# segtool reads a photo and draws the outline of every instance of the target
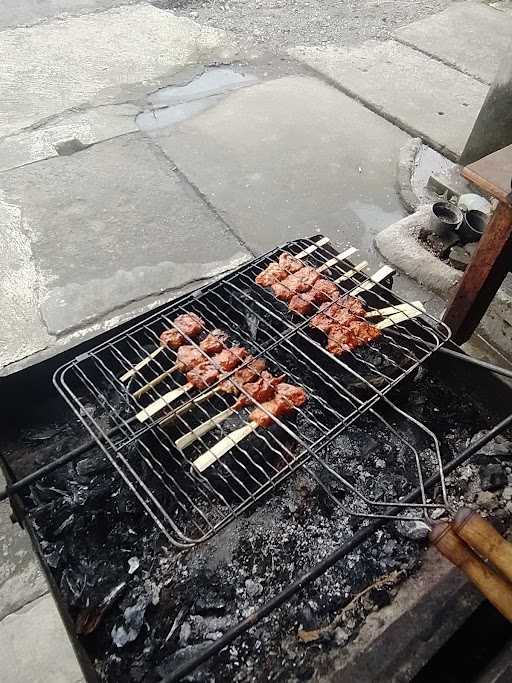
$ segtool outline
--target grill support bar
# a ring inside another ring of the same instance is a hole
[[[194,659],[179,667],[168,676],[162,679],[160,683],[173,683],[180,680],[210,658],[218,653],[276,609],[285,603],[301,589],[322,575],[337,562],[345,557],[353,550],[368,539],[390,520],[379,520],[374,521],[353,535],[351,539],[343,544],[339,548],[293,582],[289,586],[226,633]],[[446,476],[465,462],[494,438],[499,435],[512,424],[512,413],[483,436],[449,462],[442,470]],[[442,479],[439,473],[425,481],[424,488],[428,491]],[[419,487],[403,498],[403,502],[413,502],[422,494]],[[399,511],[395,508],[390,510],[390,515]]]

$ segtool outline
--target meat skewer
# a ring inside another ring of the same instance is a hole
[[[181,372],[185,373],[193,367],[201,362],[206,360],[206,356],[211,356],[222,351],[229,336],[220,329],[215,329],[205,337],[205,339],[199,343],[199,347],[188,344],[180,346],[177,351],[176,364],[136,391],[131,395],[135,398],[137,398],[156,386],[167,377],[177,370]]]
[[[327,350],[337,356],[347,351],[353,350],[378,338],[382,330],[392,325],[418,316],[425,310],[422,303],[418,301],[411,304],[402,304],[381,309],[377,311],[367,312],[361,302],[353,297],[346,295],[340,301],[323,306],[318,314],[311,319],[310,326],[321,331],[328,336]],[[378,315],[389,316],[376,325],[370,324],[361,318],[374,317]]]
[[[193,338],[197,337],[205,327],[204,321],[197,315],[193,313],[185,313],[177,316],[173,323],[177,329],[172,329],[164,330],[160,336],[160,346],[152,352],[149,355],[120,377],[120,381],[125,382],[135,375],[136,373],[148,364],[160,353],[166,348],[170,348],[176,350],[187,341],[184,335]]]
[[[250,414],[250,422],[242,427],[235,430],[222,439],[195,460],[192,465],[198,472],[202,472],[215,462],[256,429],[270,427],[274,421],[274,417],[283,417],[293,411],[294,407],[299,407],[307,401],[307,395],[301,387],[283,383],[277,385],[274,398],[261,404],[261,406],[253,410]]]
[[[208,360],[204,360],[186,373],[187,383],[181,387],[170,391],[137,413],[136,417],[142,423],[164,408],[188,391],[194,388],[203,391],[218,380],[221,372],[229,373],[243,362],[247,362],[247,367],[259,361],[251,361],[247,350],[242,347],[233,347],[223,350]],[[219,386],[214,390],[219,392]]]
[[[241,393],[236,403],[225,410],[202,423],[175,441],[176,447],[181,450],[185,449],[201,437],[219,425],[225,420],[236,412],[249,405],[252,401],[260,403],[270,400],[274,397],[277,385],[283,382],[285,376],[274,377],[268,372],[263,370],[259,378],[254,381],[242,383],[242,386],[246,393],[249,394],[250,398],[243,393]],[[230,383],[240,394],[240,389],[234,385],[230,379],[222,383],[219,388],[223,385]],[[225,393],[234,393],[231,389]],[[247,368],[244,368],[238,372],[242,372]],[[235,373],[234,378],[235,380],[238,373]]]

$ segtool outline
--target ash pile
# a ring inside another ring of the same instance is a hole
[[[353,535],[366,520],[348,515],[326,495],[320,483],[326,474],[310,460],[311,474],[302,469],[244,515],[208,541],[187,551],[175,551],[155,526],[97,448],[33,486],[25,500],[44,557],[72,619],[77,635],[103,682],[130,680],[154,683],[182,663],[196,657],[216,639]],[[421,563],[423,530],[413,523],[399,522],[389,525],[271,615],[193,673],[189,681],[233,681],[306,680],[329,666],[329,653],[353,640],[368,613],[389,604],[399,585]],[[416,486],[413,463],[406,461],[402,445],[385,432],[379,420],[367,414],[330,444],[326,460],[339,468],[367,497],[395,500]],[[494,420],[477,402],[447,387],[433,371],[420,370],[415,380],[394,397],[402,408],[425,423],[439,438],[445,463]],[[478,504],[505,521],[512,511],[512,444],[501,438],[448,480],[450,500]],[[33,430],[18,440],[13,462],[35,454],[38,466],[55,457],[55,449],[63,453],[77,445],[76,422],[68,417],[49,432]],[[334,491],[342,503],[352,504],[346,491]],[[431,455],[423,442],[416,443],[427,463]],[[52,445],[40,446],[50,433]]]

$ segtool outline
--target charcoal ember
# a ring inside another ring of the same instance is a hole
[[[186,646],[190,637],[192,632],[192,628],[189,622],[185,622],[180,626],[179,637],[179,647],[182,648]]]
[[[30,430],[25,431],[24,435],[29,441],[38,442],[42,441],[53,440],[57,435],[61,433],[65,430],[65,426],[61,425],[48,425],[46,428]]]
[[[87,583],[87,568],[81,566],[78,568],[67,565],[61,575],[60,586],[60,590],[68,604],[72,606],[79,606],[82,600]]]
[[[478,454],[490,456],[494,456],[506,459],[512,458],[512,442],[500,435],[499,435],[478,450]],[[467,445],[471,445],[487,434],[485,429],[474,434],[469,441]]]
[[[225,590],[221,590],[219,593],[212,589],[207,588],[201,592],[194,603],[193,610],[195,614],[203,615],[219,615],[224,613],[227,603],[230,599],[234,591],[227,586]]]
[[[165,658],[157,668],[157,672],[162,678],[169,675],[178,667],[193,660],[204,653],[212,644],[209,640],[204,642],[186,646],[178,650],[172,655]],[[199,667],[193,672],[182,679],[184,681],[189,681],[195,683],[211,682],[211,675],[208,670],[208,662]]]
[[[254,581],[251,579],[247,579],[245,582],[245,589],[248,596],[252,598],[259,596],[263,591],[263,586],[258,582]]]
[[[107,457],[98,450],[91,455],[76,462],[75,466],[76,474],[77,476],[82,478],[86,481],[90,480],[91,476],[101,473],[110,468],[110,463]]]
[[[427,524],[421,521],[412,519],[411,520],[406,519],[402,520],[397,520],[395,524],[396,529],[400,535],[408,539],[416,541],[423,540],[428,536],[429,528]]]
[[[483,491],[496,491],[505,487],[508,482],[508,478],[503,466],[495,462],[481,467],[479,471],[480,477],[481,487]]]
[[[64,550],[64,543],[60,541],[58,542],[52,543],[45,541],[41,541],[40,546],[44,557],[49,566],[54,569],[58,566],[63,554]]]
[[[123,613],[123,623],[113,627],[111,634],[112,639],[117,648],[122,648],[127,644],[134,641],[139,635],[143,626],[145,621],[144,617],[147,609],[151,602],[151,596],[148,594],[141,594],[136,601],[136,602],[126,608]]]

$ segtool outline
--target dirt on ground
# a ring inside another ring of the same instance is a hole
[[[227,30],[249,45],[254,44],[276,53],[298,45],[316,45],[332,43],[343,45],[360,42],[369,39],[388,39],[395,29],[442,10],[451,4],[453,0],[411,0],[407,1],[387,0],[326,0],[322,2],[309,0],[153,0],[152,4],[163,9],[168,9],[206,25]]]

